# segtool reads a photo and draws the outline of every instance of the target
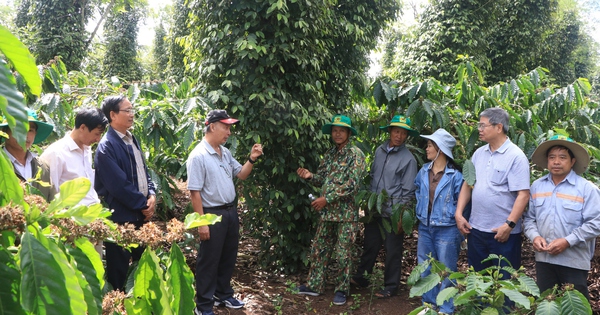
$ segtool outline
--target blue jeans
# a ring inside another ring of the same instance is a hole
[[[457,271],[457,263],[459,256],[461,243],[463,238],[456,226],[427,226],[419,222],[418,235],[417,255],[419,264],[428,259],[429,255],[442,263],[453,271]],[[437,286],[433,288],[422,296],[422,301],[436,306],[436,298],[439,292],[447,287],[453,286],[452,282],[446,278]],[[440,312],[450,314],[454,312],[454,306],[452,300],[449,300],[439,307]],[[424,277],[430,274],[430,267],[421,275]]]

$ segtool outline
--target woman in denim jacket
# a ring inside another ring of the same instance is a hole
[[[415,180],[417,205],[416,206],[416,215],[419,221],[417,255],[419,264],[431,257],[441,262],[453,271],[457,271],[457,263],[463,238],[458,229],[454,217],[457,201],[464,180],[461,172],[453,160],[452,149],[457,142],[445,129],[438,129],[431,135],[422,135],[421,137],[428,139],[426,150],[427,159],[433,161],[423,165]],[[436,307],[436,298],[439,292],[445,288],[452,285],[449,279],[445,279],[437,286],[422,296],[423,303]],[[441,313],[451,314],[455,310],[451,300],[438,307]],[[429,269],[422,274],[423,278],[429,274]]]

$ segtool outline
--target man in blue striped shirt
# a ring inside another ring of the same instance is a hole
[[[531,186],[529,208],[524,217],[524,233],[532,241],[536,260],[537,283],[542,293],[556,285],[560,286],[567,283],[573,284],[575,289],[579,291],[589,299],[587,277],[594,251],[596,238],[600,233],[600,191],[597,186],[580,176],[587,168],[590,158],[588,152],[580,145],[565,136],[555,136],[539,146],[532,156],[532,161],[538,169],[548,169],[549,173],[534,182]]]

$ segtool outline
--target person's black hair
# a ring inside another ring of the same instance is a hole
[[[95,107],[83,107],[78,109],[76,114],[75,121],[75,128],[78,129],[81,125],[85,125],[90,131],[94,129],[98,128],[103,132],[108,124],[108,120],[100,109]]]
[[[501,108],[494,107],[496,108],[488,108],[483,111],[480,115],[480,117],[487,117],[491,125],[502,124],[504,134],[508,134],[509,128],[509,115],[507,111]]]
[[[120,103],[126,99],[126,96],[122,95],[115,95],[113,96],[109,96],[105,98],[104,99],[101,106],[102,110],[104,114],[108,120],[109,124],[111,121],[110,112],[112,111],[118,113],[119,113],[120,109]]]
[[[455,169],[462,173],[462,166],[458,165],[455,161],[440,150],[438,146],[434,141],[429,139],[428,142],[431,142],[435,150],[440,152],[440,154],[444,154],[446,157],[447,161],[447,165],[454,169]]]
[[[570,149],[565,146],[561,145],[553,145],[555,146],[551,146],[546,152],[546,157],[548,157],[549,153],[554,149],[565,150],[567,151],[571,159],[575,158],[574,154]]]

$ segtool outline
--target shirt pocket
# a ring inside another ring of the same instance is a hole
[[[575,228],[581,225],[583,220],[582,215],[583,203],[569,200],[563,200],[561,205],[563,210],[564,217],[566,225],[571,226],[569,227]]]
[[[497,169],[493,169],[492,172],[490,180],[491,184],[497,189],[501,189],[508,184],[507,174],[507,170]]]

